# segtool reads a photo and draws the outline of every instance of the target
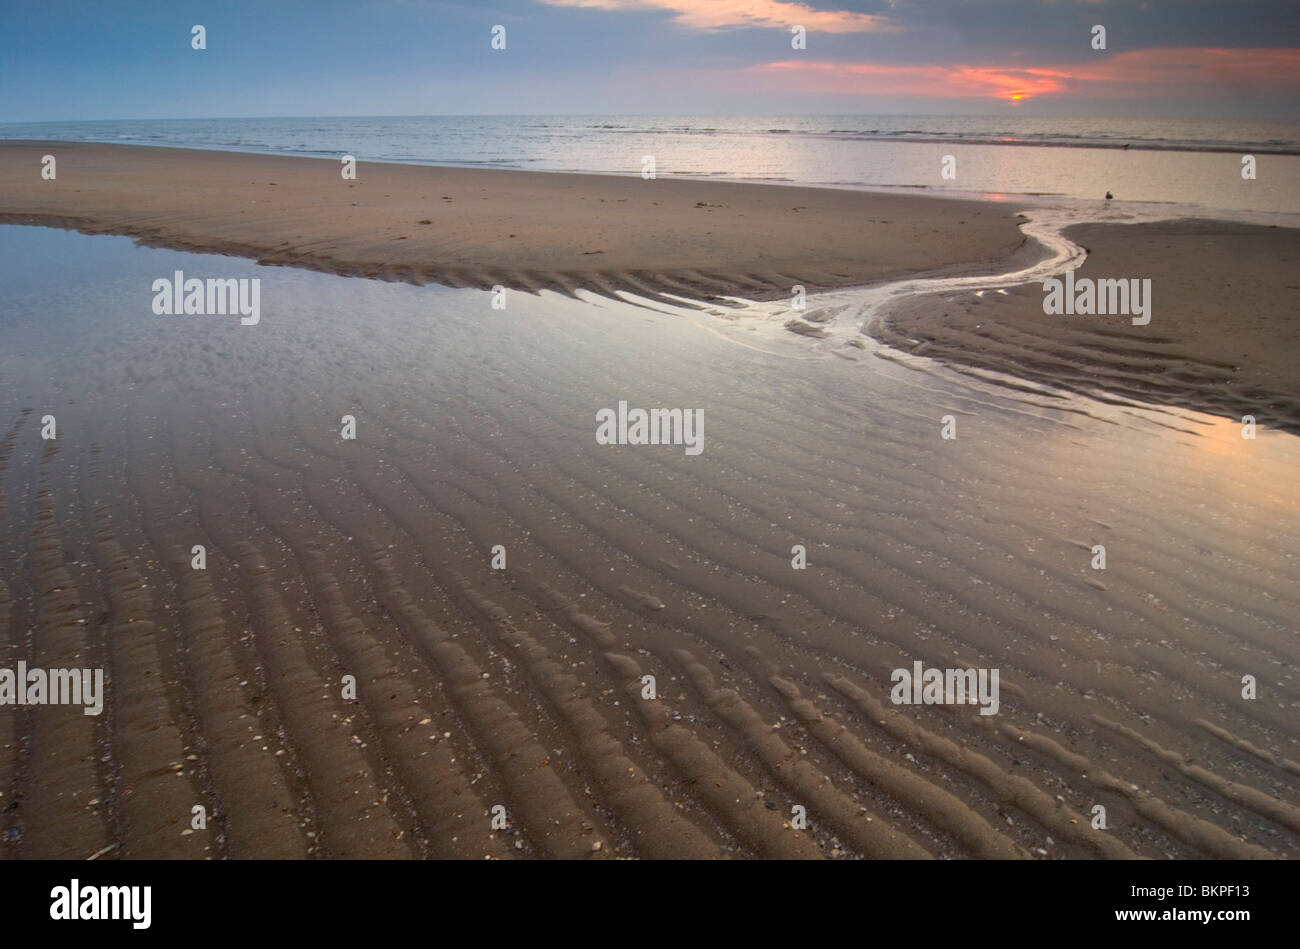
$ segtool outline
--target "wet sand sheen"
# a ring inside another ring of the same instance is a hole
[[[485,295],[263,270],[265,299],[294,300],[255,328],[157,320],[139,300],[111,291],[87,334],[51,347],[35,321],[11,327],[0,383],[7,432],[3,488],[8,635],[47,665],[105,663],[113,683],[104,717],[51,707],[13,718],[30,750],[5,747],[7,856],[85,856],[111,845],[119,856],[585,857],[1295,857],[1298,847],[1295,762],[1297,500],[1282,488],[1300,455],[1292,438],[1268,433],[1252,444],[1209,417],[1038,396],[992,387],[927,362],[808,360],[798,346],[764,353],[703,330],[711,316],[540,296],[492,312]],[[999,667],[1002,710],[890,705],[889,671],[920,658],[926,665]],[[705,408],[705,451],[696,458],[673,446],[598,447],[594,411],[617,403]],[[179,255],[122,248],[123,269],[165,273]],[[211,802],[209,831],[185,835],[192,801]],[[36,435],[46,410],[59,414],[57,451]],[[1259,676],[1261,699],[1241,701],[1241,674]],[[1088,569],[1092,543],[1108,545],[1107,572]],[[940,415],[958,416],[958,440],[939,439]],[[357,441],[338,438],[343,413],[358,417]],[[791,545],[807,545],[809,569],[790,569]],[[191,545],[207,546],[208,570],[190,570]],[[789,828],[794,804],[808,808],[809,830]],[[1091,829],[1093,805],[1106,806],[1110,831]],[[489,569],[493,544],[507,547],[507,570]],[[341,698],[342,675],[357,676],[357,701]],[[489,810],[503,804],[510,828],[492,830]],[[641,699],[645,674],[656,676],[657,699]]]

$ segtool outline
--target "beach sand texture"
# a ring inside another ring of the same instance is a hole
[[[11,285],[0,365],[0,665],[106,668],[110,703],[101,717],[67,706],[0,714],[0,853],[9,857],[716,858],[1294,858],[1300,854],[1299,646],[1300,503],[1295,492],[1297,405],[1294,231],[1189,222],[1071,229],[1092,254],[1080,273],[1154,278],[1156,307],[1149,327],[1044,317],[1041,286],[923,298],[886,316],[863,349],[790,336],[769,347],[719,295],[772,299],[918,274],[1002,272],[1043,257],[1018,231],[1015,205],[773,186],[365,164],[353,183],[329,160],[60,143],[0,143],[0,221],[130,236],[151,249],[30,227],[6,238]],[[261,278],[263,321],[152,314],[150,280],[185,273]],[[891,670],[912,665],[1000,669],[1001,709],[890,704]],[[617,405],[703,407],[705,448],[597,445],[594,414]],[[477,289],[501,283],[515,292],[500,312]],[[19,281],[54,260],[69,262],[57,279]],[[39,179],[40,155],[59,155],[58,181]],[[1239,416],[1254,411],[1263,434],[1242,440]],[[59,438],[40,439],[45,414],[58,415]],[[1242,699],[1242,675],[1259,678],[1259,699]],[[341,416],[357,418],[357,440],[340,439]],[[1096,544],[1108,548],[1107,570],[1090,569]],[[956,418],[958,438],[940,438],[943,417]],[[191,828],[193,805],[206,807],[207,827]]]
[[[1009,206],[835,190],[725,182],[361,163],[356,181],[344,180],[336,160],[103,144],[0,142],[0,223],[34,223],[130,236],[157,246],[241,255],[269,264],[283,264],[357,276],[488,289],[498,284],[522,290],[666,292],[700,298],[720,293],[788,297],[796,283],[812,289],[856,285],[883,278],[947,268],[999,266],[1025,243]],[[59,173],[55,182],[40,179],[41,157],[54,153]]]
[[[1274,428],[1300,435],[1300,230],[1200,220],[1185,220],[1125,225],[1087,224],[1066,228],[1065,235],[1089,250],[1089,256],[1077,272],[1080,278],[1151,279],[1152,319],[1146,326],[1133,325],[1129,316],[1048,316],[1043,313],[1044,290],[1038,282],[1008,289],[1005,295],[969,293],[921,297],[896,308],[877,324],[876,337],[899,349],[979,369],[993,370],[1099,396],[1187,407],[1239,420],[1247,414]]]
[[[65,706],[3,717],[4,853],[23,857],[718,858],[1268,858],[1300,855],[1295,717],[1300,513],[1290,477],[1300,457],[1289,435],[1242,441],[1236,424],[1170,410],[1141,410],[991,387],[931,362],[807,357],[798,344],[769,354],[709,313],[520,294],[499,312],[478,292],[360,281],[225,260],[221,272],[263,277],[263,322],[151,315],[147,275],[212,270],[220,259],[132,248],[124,241],[102,265],[111,281],[67,267],[58,295],[17,298],[0,365],[0,506],[6,550],[0,562],[0,628],[8,661],[107,667],[110,709],[97,719]],[[705,449],[596,445],[594,411],[617,403],[705,407]],[[1001,710],[889,704],[890,671],[918,660],[929,666],[1000,668]],[[33,229],[48,256],[74,260],[85,237]],[[1241,674],[1259,676],[1260,699],[1241,699]],[[58,414],[59,439],[38,438],[45,412]],[[188,833],[194,803],[208,806],[207,829]],[[1093,544],[1109,547],[1108,570],[1090,570]],[[958,418],[957,440],[939,438],[941,415]],[[339,438],[343,413],[357,417],[357,440]],[[207,547],[207,570],[191,569],[193,545]],[[807,547],[808,569],[791,568],[793,545]],[[490,568],[496,544],[506,548],[506,570]]]
[[[1019,204],[753,184],[362,163],[357,181],[345,181],[333,160],[104,144],[0,142],[0,223],[35,224],[130,236],[147,245],[237,255],[265,263],[418,284],[613,295],[624,292],[652,299],[787,299],[797,284],[810,292],[923,275],[1008,272],[1045,258],[1044,250],[1017,231]],[[1113,393],[1237,417],[1264,411],[1273,427],[1300,433],[1300,379],[1292,355],[1300,344],[1296,263],[1300,258],[1300,231],[1208,221],[1178,221],[1128,225],[1086,224],[1067,231],[1090,251],[1079,276],[1133,277],[1135,261],[1152,280],[1158,313],[1152,326],[1131,327],[1126,317],[1044,317],[1040,283],[1011,288],[1007,295],[923,297],[888,314],[876,334],[892,346],[956,363],[1005,371],[1079,391]],[[59,160],[60,178],[41,180],[40,158],[53,152]]]

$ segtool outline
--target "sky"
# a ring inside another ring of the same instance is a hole
[[[1300,0],[711,0],[183,0],[91,2],[0,0],[0,121],[297,116],[486,114],[739,114],[888,113],[1081,115],[1300,118]],[[192,26],[204,26],[207,49],[192,49]],[[504,26],[505,49],[492,49],[493,27]],[[1094,49],[1096,25],[1105,27],[1105,49]],[[795,26],[804,27],[804,49],[794,49]]]

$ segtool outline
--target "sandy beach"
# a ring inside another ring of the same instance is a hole
[[[344,180],[333,160],[107,144],[0,142],[0,222],[34,224],[129,236],[146,245],[224,254],[353,276],[464,287],[671,295],[706,301],[722,295],[781,300],[798,284],[812,292],[927,274],[999,273],[1042,258],[1045,252],[1017,231],[1020,205],[771,185],[363,163],[357,181]],[[1039,283],[1010,288],[1006,294],[922,299],[891,312],[876,328],[877,338],[906,351],[1076,389],[1191,407],[1230,417],[1265,413],[1275,428],[1300,432],[1300,380],[1291,357],[1300,343],[1294,265],[1300,257],[1300,231],[1207,221],[1181,221],[1130,225],[1084,224],[1066,231],[1090,252],[1079,276],[1128,277],[1136,261],[1159,293],[1160,317],[1151,325],[1135,328],[1126,317],[1045,317]],[[39,174],[41,156],[55,153],[60,177],[46,182]]]
[[[787,298],[796,284],[810,291],[938,270],[979,270],[1001,265],[1025,246],[1011,206],[915,196],[725,182],[437,167],[361,162],[356,181],[343,180],[338,160],[100,144],[0,142],[0,223],[30,223],[130,236],[153,246],[228,254],[347,275],[488,289],[497,284],[523,290],[671,293],[698,299],[720,294]],[[41,180],[41,158],[56,155],[58,179]]]
[[[149,277],[208,266],[213,259],[43,228],[3,229],[11,313],[0,363],[1,626],[5,663],[108,669],[104,715],[54,705],[0,716],[7,857],[705,858],[1294,858],[1300,854],[1294,624],[1300,511],[1288,477],[1300,458],[1290,437],[1242,441],[1236,424],[986,385],[939,362],[811,357],[801,338],[770,352],[725,311],[641,307],[604,297],[518,296],[501,312],[475,291],[359,280],[229,259],[222,272],[263,279],[264,319],[251,328],[227,317],[158,317],[149,310]],[[595,412],[620,402],[704,409],[704,450],[597,443]],[[914,664],[1000,670],[1000,710],[989,718],[970,705],[893,705],[891,672]],[[1241,674],[1258,677],[1261,700],[1242,701]],[[1090,569],[1095,543],[1110,551],[1107,571]],[[39,437],[45,414],[58,416],[57,440]],[[959,420],[955,442],[939,437],[943,415]],[[341,438],[342,416],[356,418],[356,440]],[[207,826],[192,829],[194,804],[207,808]]]
[[[0,142],[0,222],[44,225],[128,236],[146,245],[244,256],[264,263],[419,284],[636,295],[708,301],[727,294],[756,300],[788,298],[795,284],[814,292],[928,274],[999,273],[1042,259],[1046,252],[1017,231],[1021,205],[786,186],[363,163],[357,181],[343,180],[333,160],[106,144]],[[1273,428],[1300,432],[1300,379],[1290,358],[1300,344],[1294,262],[1300,258],[1300,231],[1207,221],[1181,221],[1129,225],[1083,224],[1065,232],[1090,251],[1079,276],[1128,277],[1136,264],[1158,292],[1159,317],[1150,326],[1132,327],[1126,317],[1046,317],[1039,283],[1008,288],[1007,294],[924,298],[893,311],[874,329],[879,339],[906,351],[1085,391],[1190,407],[1229,417],[1267,415]],[[40,158],[53,152],[59,163],[56,181],[40,179]]]
[[[1128,930],[1248,935],[1291,913],[1286,865],[1300,859],[1300,10],[1295,0],[1176,3],[849,3],[842,0],[553,0],[198,4],[14,5],[0,31],[0,875],[18,929],[84,921],[83,932],[245,940],[267,915],[298,940],[362,941],[429,920],[575,920],[584,933],[626,926],[633,907],[733,891],[789,905],[730,910],[712,924],[740,942],[803,910],[833,940],[866,917],[874,941],[959,941],[977,930],[1111,942]],[[786,862],[821,863],[810,891]]]
[[[108,669],[104,716],[56,706],[0,717],[0,788],[10,789],[1,850],[18,857],[719,858],[1268,858],[1300,856],[1294,626],[1300,509],[1286,486],[1300,457],[1286,432],[1299,427],[1294,231],[1202,222],[1079,225],[1066,233],[1090,252],[1079,274],[1152,278],[1153,321],[1045,317],[1041,285],[922,297],[887,314],[875,331],[888,350],[762,333],[719,294],[761,299],[930,274],[1002,273],[1044,258],[1019,232],[1016,205],[776,186],[368,164],[348,183],[334,161],[117,146],[0,144],[0,222],[51,226],[4,228],[12,315],[0,360],[0,511],[7,553],[0,567],[0,650],[8,663]],[[211,272],[261,279],[261,322],[151,311],[153,278]],[[1000,710],[891,703],[891,674],[914,665],[1000,670]],[[703,411],[704,450],[599,443],[594,419],[620,402]],[[498,283],[527,291],[499,312],[478,289]],[[1267,434],[1248,443],[1232,420],[1250,412]],[[1241,701],[1242,672],[1258,677],[1265,701]],[[58,180],[39,179],[39,156],[58,154]],[[1105,573],[1090,565],[1099,543],[1111,552]],[[41,438],[45,415],[58,416],[58,438]]]

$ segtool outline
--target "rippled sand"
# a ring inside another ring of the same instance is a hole
[[[1116,405],[1029,385],[998,386],[872,342],[832,353],[736,309],[701,310],[512,292],[502,312],[481,292],[353,280],[43,230],[0,229],[10,301],[0,351],[3,663],[105,666],[110,683],[104,716],[68,708],[0,709],[7,856],[250,857],[1294,857],[1300,849],[1297,644],[1300,513],[1293,484],[1300,442],[1267,428],[1243,441],[1239,425],[1179,408]],[[180,268],[192,275],[262,278],[262,319],[153,316],[148,281]],[[924,665],[999,669],[1000,711],[890,703],[891,669]],[[596,411],[618,404],[704,409],[704,448],[597,445]],[[207,806],[208,828],[186,834],[193,804]],[[39,438],[44,414],[58,416],[58,440]],[[207,570],[191,570],[192,545],[207,547]],[[357,440],[340,438],[340,418],[356,416]],[[1258,699],[1242,699],[1242,675],[1257,677]],[[1107,570],[1092,570],[1093,545],[1106,546]],[[791,568],[793,545],[807,548],[807,569]],[[505,547],[506,569],[491,569],[493,546]],[[342,698],[345,675],[356,676],[356,701]],[[1094,806],[1106,808],[1107,830],[1093,829]],[[504,806],[507,829],[492,828],[493,806]],[[958,437],[940,438],[948,414]]]
[[[1065,228],[1065,235],[1089,251],[1076,272],[1081,279],[1148,279],[1151,290],[1149,324],[1133,325],[1131,316],[1045,316],[1042,278],[996,292],[992,283],[980,293],[959,289],[919,297],[894,308],[876,324],[875,334],[894,347],[981,370],[991,370],[1109,399],[1129,399],[1194,408],[1228,418],[1253,417],[1272,428],[1300,435],[1300,374],[1295,366],[1300,347],[1300,285],[1296,278],[1296,260],[1300,258],[1300,229],[1258,226],[1203,220],[1181,220],[1124,224],[1088,224]]]

